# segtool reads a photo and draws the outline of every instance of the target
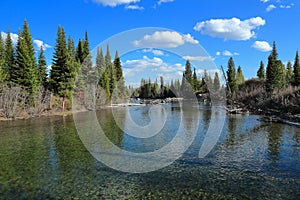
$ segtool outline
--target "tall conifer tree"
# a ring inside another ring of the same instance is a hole
[[[245,81],[243,73],[241,67],[239,66],[237,70],[236,80],[236,84],[239,85],[244,85],[245,83]]]
[[[228,66],[227,77],[228,84],[232,92],[236,91],[237,87],[236,78],[236,71],[234,61],[232,57],[231,56],[228,62]]]
[[[261,61],[260,64],[259,71],[258,69],[257,74],[258,78],[263,79],[265,79],[265,67],[263,61]]]
[[[6,36],[5,45],[5,57],[4,72],[6,76],[5,79],[7,83],[11,83],[11,75],[13,71],[13,68],[15,64],[15,52],[12,39],[11,36],[10,29],[8,29],[7,38]]]
[[[297,50],[296,54],[293,69],[294,67],[294,85],[299,86],[300,84],[300,65],[298,52]]]
[[[35,92],[37,90],[39,81],[38,80],[38,74],[34,48],[32,39],[27,21],[25,20],[24,22],[23,29],[19,34],[19,38],[17,43],[16,52],[16,63],[13,67],[11,74],[11,81],[14,83],[19,85],[25,89],[31,94]]]
[[[0,83],[3,83],[4,82],[6,78],[5,65],[5,47],[3,39],[0,33]]]
[[[43,47],[41,45],[39,54],[38,59],[38,66],[37,64],[38,75],[39,85],[44,87],[46,89],[48,87],[47,76],[47,65],[44,53]]]
[[[294,74],[292,64],[289,60],[287,64],[286,75],[286,80],[288,85],[293,83],[294,79]]]

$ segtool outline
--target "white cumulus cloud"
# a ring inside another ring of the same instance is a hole
[[[264,52],[268,52],[272,50],[272,48],[268,42],[264,41],[257,41],[251,46],[254,48],[260,51]]]
[[[267,12],[269,12],[273,10],[274,9],[276,9],[276,6],[273,4],[269,5],[266,9]]]
[[[17,44],[18,38],[18,34],[12,33],[10,33],[10,36],[12,40],[13,44]],[[7,36],[7,33],[3,32],[1,32],[1,36],[3,40],[6,40]]]
[[[93,2],[104,5],[105,6],[115,7],[119,5],[125,4],[136,3],[140,1],[141,0],[93,0]]]
[[[41,50],[40,49],[42,46],[43,50],[45,50],[49,48],[51,48],[51,46],[47,44],[40,40],[33,40],[34,46],[35,44],[35,49],[37,50]]]
[[[34,43],[35,50],[40,50],[40,47],[44,48],[42,49],[45,50],[49,48],[53,48],[51,46],[47,44],[40,40],[33,40],[33,45]],[[19,36],[17,35],[19,34],[11,33],[10,33],[13,44],[15,44],[16,45],[18,41]],[[5,40],[7,37],[7,33],[3,32],[1,32],[1,37]]]
[[[183,35],[177,32],[173,31],[157,31],[151,35],[145,35],[142,40],[137,40],[133,42],[134,46],[141,47],[150,47],[169,48],[176,48],[176,47],[184,45],[186,43],[197,44],[200,42],[196,40],[189,34]]]
[[[254,30],[266,24],[266,21],[260,17],[251,18],[246,20],[241,20],[237,18],[233,17],[235,18],[227,19],[213,19],[197,23],[194,28],[194,30],[198,31],[203,34],[209,35],[209,36],[222,38],[230,40],[248,40],[254,37],[256,34]]]

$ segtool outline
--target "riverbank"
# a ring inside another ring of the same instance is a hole
[[[267,93],[265,89],[265,79],[250,79],[245,82],[245,84],[240,86],[236,92],[227,98],[228,105],[232,105],[234,111],[248,112],[252,114],[259,115],[263,116],[261,120],[268,122],[272,122],[285,123],[287,122],[300,123],[300,87],[288,86],[287,88],[271,93]]]

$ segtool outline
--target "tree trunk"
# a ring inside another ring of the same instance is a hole
[[[65,109],[65,97],[63,97],[62,104],[62,110],[64,113]]]

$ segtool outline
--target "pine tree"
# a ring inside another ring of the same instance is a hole
[[[46,89],[48,87],[47,78],[47,65],[44,53],[43,47],[41,45],[39,54],[38,59],[38,66],[37,64],[38,75],[39,85],[44,87]]]
[[[294,67],[294,84],[295,86],[299,86],[300,84],[300,65],[298,52],[297,50],[296,54],[293,69]]]
[[[294,74],[292,64],[289,60],[287,64],[286,75],[286,81],[288,85],[293,83],[294,79]]]
[[[77,60],[76,62],[75,52],[75,48],[73,39],[70,37],[68,37],[67,52],[67,59],[65,73],[65,80],[68,81],[64,84],[64,88],[65,92],[64,96],[70,99],[72,99],[73,91],[74,93],[76,79],[78,75],[78,73],[80,66],[80,64]]]
[[[258,78],[263,79],[265,79],[265,69],[263,61],[261,61],[260,64],[259,71],[258,69],[257,74]]]
[[[105,65],[107,69],[109,65],[110,67],[111,63],[111,59],[112,61],[110,53],[110,48],[108,44],[107,46],[105,58]]]
[[[192,80],[193,85],[192,85],[195,92],[197,90],[198,84],[198,80],[196,72],[196,69],[194,68]]]
[[[120,58],[118,54],[118,51],[116,51],[114,62],[114,66],[116,71],[116,79],[117,81],[121,80],[122,77],[123,79],[123,75],[121,62]]]
[[[116,51],[115,58],[113,64],[114,62],[114,67],[116,75],[114,76],[116,76],[116,80],[117,84],[118,94],[119,98],[123,98],[125,95],[125,84],[123,75],[122,66],[120,58],[118,54],[118,51]]]
[[[221,86],[219,77],[218,72],[215,72],[214,81],[213,80],[214,84],[214,88],[213,86],[215,92],[219,91]]]
[[[236,78],[236,73],[234,61],[232,57],[231,56],[228,62],[228,66],[227,77],[228,84],[232,92],[236,91],[237,87]]]
[[[102,48],[99,47],[97,50],[96,63],[96,67],[97,77],[99,78],[99,82],[101,86],[101,76],[102,78],[104,71],[105,73],[105,60],[103,54]]]
[[[108,77],[109,81],[110,94],[113,94],[113,92],[116,86],[116,77],[115,68],[112,62],[111,61],[112,59],[111,58],[109,45],[107,45],[107,49],[105,57],[105,64]]]
[[[160,76],[160,97],[163,98],[165,93],[165,89],[164,80],[163,76]]]
[[[96,70],[98,74],[99,82],[100,87],[103,89],[106,95],[106,102],[107,104],[110,100],[110,96],[111,96],[110,92],[110,88],[109,81],[108,71],[106,70],[105,59],[103,55],[103,52],[101,48],[98,48],[96,60]]]
[[[244,85],[245,83],[244,75],[243,74],[241,67],[239,66],[237,70],[236,80],[236,84],[239,86],[240,85]]]
[[[39,82],[38,79],[38,74],[34,48],[32,38],[29,29],[29,27],[26,20],[25,19],[22,32],[19,32],[19,37],[16,48],[16,64],[12,67],[11,77],[10,77],[12,82],[19,85],[25,89],[29,94],[33,94],[37,90]]]
[[[50,74],[49,82],[51,90],[53,91],[55,95],[58,95],[62,97],[65,96],[64,93],[62,86],[66,80],[65,74],[67,67],[68,52],[67,47],[66,41],[65,32],[63,28],[59,26],[58,29],[57,34],[56,45],[55,45],[53,57],[52,62],[52,66]]]
[[[85,39],[83,45],[83,58],[85,59],[90,53],[89,41],[88,37],[88,33],[86,30],[85,35]]]
[[[278,54],[276,48],[276,44],[274,41],[273,46],[273,48],[272,52],[268,58],[268,63],[266,73],[266,91],[271,93],[274,92],[275,89],[281,89],[286,86],[285,79],[286,75],[284,66],[280,60],[278,60]]]
[[[0,33],[0,83],[3,83],[4,82],[6,78],[6,74],[4,70],[5,70],[5,47],[3,39]]]
[[[213,81],[209,74],[208,75],[207,70],[204,70],[204,73],[202,79],[200,88],[203,94],[204,93],[208,93],[209,92],[209,88],[210,90],[213,86],[212,83],[213,85]]]
[[[189,60],[186,61],[184,76],[183,74],[184,77],[191,86],[193,85],[192,82],[192,74],[191,65]]]
[[[77,46],[75,55],[76,61],[80,63],[81,64],[82,64],[85,58],[84,51],[84,41],[81,41],[79,38],[78,44]]]
[[[11,75],[13,71],[12,68],[14,67],[15,63],[15,50],[13,44],[13,42],[11,38],[11,34],[9,29],[8,28],[7,38],[6,36],[5,45],[5,58],[4,73],[6,77],[5,80],[7,83],[11,83]]]
[[[193,84],[192,80],[193,80],[192,74],[191,65],[189,60],[186,61],[185,69],[182,80],[181,90],[182,94],[185,98],[191,98],[193,93]]]

